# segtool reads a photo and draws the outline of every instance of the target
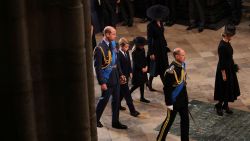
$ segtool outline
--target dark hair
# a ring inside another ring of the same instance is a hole
[[[234,25],[230,24],[226,25],[225,26],[224,31],[222,35],[223,37],[228,36],[234,36],[236,33],[236,27]]]

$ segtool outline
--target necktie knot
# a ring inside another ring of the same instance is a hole
[[[112,50],[112,42],[109,42],[109,49]]]

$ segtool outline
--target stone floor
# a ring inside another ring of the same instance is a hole
[[[166,27],[165,34],[169,47],[172,51],[175,47],[180,47],[186,50],[187,54],[187,58],[188,86],[187,84],[188,89],[189,99],[194,100],[211,103],[215,103],[213,96],[215,72],[218,59],[217,54],[217,50],[218,44],[221,38],[222,28],[216,31],[210,30],[205,30],[201,33],[198,33],[197,30],[187,31],[185,26],[179,25],[175,25],[171,27]],[[155,141],[158,132],[154,130],[164,119],[166,115],[166,108],[164,102],[164,97],[162,93],[162,86],[159,76],[153,80],[153,87],[157,89],[157,92],[151,92],[145,89],[145,97],[151,100],[150,104],[141,103],[139,100],[140,93],[137,89],[133,94],[134,103],[136,108],[141,114],[140,116],[136,118],[129,115],[129,111],[128,110],[120,112],[120,121],[128,126],[129,130],[117,130],[111,127],[111,106],[108,104],[100,121],[104,124],[104,128],[98,128],[98,135],[99,141]],[[230,107],[237,109],[250,112],[250,56],[250,33],[249,20],[243,20],[237,28],[237,34],[234,38],[231,43],[234,49],[234,60],[239,65],[240,69],[238,76],[241,91],[241,95],[235,103],[230,103]],[[146,23],[139,23],[137,18],[133,27],[117,26],[118,39],[121,37],[125,37],[131,40],[137,36],[146,36]],[[179,137],[170,133],[166,139],[170,141],[176,141],[180,140]],[[96,102],[100,94],[100,87],[96,84],[95,88],[96,92]],[[97,34],[97,42],[101,39],[101,34]],[[169,56],[171,61],[173,58],[170,53]],[[125,100],[121,105],[126,106]]]

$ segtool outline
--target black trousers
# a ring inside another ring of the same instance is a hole
[[[175,119],[177,112],[180,114],[181,122],[180,121],[181,131],[181,141],[189,141],[189,119],[188,110],[188,106],[186,106],[177,110],[170,110],[168,109],[166,118],[163,123],[161,127],[160,131],[157,137],[157,141],[165,141],[166,139],[166,137]]]
[[[108,87],[109,88],[105,91],[102,91],[101,97],[100,97],[96,108],[96,112],[97,122],[101,120],[100,119],[107,104],[111,95],[112,95],[112,124],[114,124],[118,122],[119,122],[119,114],[120,98],[120,86],[119,84],[114,86]]]
[[[197,24],[198,21],[199,26],[203,26],[204,28],[205,20],[205,5],[204,7],[205,3],[204,0],[189,0],[189,10],[190,24]]]
[[[229,19],[229,23],[231,23],[237,25],[238,25],[241,19],[242,14],[241,9],[242,11],[242,7],[241,5],[242,1],[240,0],[227,0],[227,2],[229,6],[231,14]]]
[[[102,16],[101,17],[102,19],[101,20],[103,29],[106,26],[111,26],[115,27],[116,25],[116,19],[117,21],[116,17],[117,19],[116,14],[116,3],[115,3],[112,1],[106,0],[102,0],[101,7],[101,12]]]
[[[131,113],[135,112],[135,108],[133,102],[133,98],[132,100],[131,93],[129,91],[129,87],[127,83],[126,84],[120,85],[120,100],[121,102],[124,97],[125,99],[127,104],[130,111],[130,113]]]
[[[133,23],[133,11],[132,6],[130,0],[121,0],[120,4],[119,5],[121,13],[122,20],[127,24],[128,24],[132,25]]]
[[[130,90],[130,94],[139,87],[140,87],[140,91],[141,97],[139,98],[144,99],[144,83],[140,85],[133,85],[131,89]]]
[[[169,8],[170,12],[169,17],[165,20],[170,21],[175,21],[176,20],[177,12],[177,8],[179,1],[180,0],[164,0],[163,3],[163,5],[167,6]]]

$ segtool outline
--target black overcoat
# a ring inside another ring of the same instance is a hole
[[[145,51],[145,49],[136,48],[132,53],[132,59],[133,63],[132,72],[133,73],[132,82],[133,85],[139,85],[144,84],[147,80],[147,73],[142,72],[142,68],[146,67],[147,65],[147,61]]]
[[[152,21],[148,24],[147,29],[148,49],[148,54],[149,56],[153,54],[155,55],[156,61],[155,59],[156,64],[155,71],[155,76],[163,74],[169,65],[168,57],[167,53],[171,51],[170,50],[167,46],[167,42],[164,36],[164,27],[161,21],[161,26],[158,26],[156,22],[157,21]]]
[[[240,91],[237,77],[235,69],[235,66],[233,58],[233,49],[230,43],[223,40],[221,40],[218,49],[219,61],[217,67],[215,82],[214,100],[225,101],[232,102],[237,99],[237,98],[240,94]],[[227,79],[226,81],[223,80],[222,75],[222,70],[225,70]]]

